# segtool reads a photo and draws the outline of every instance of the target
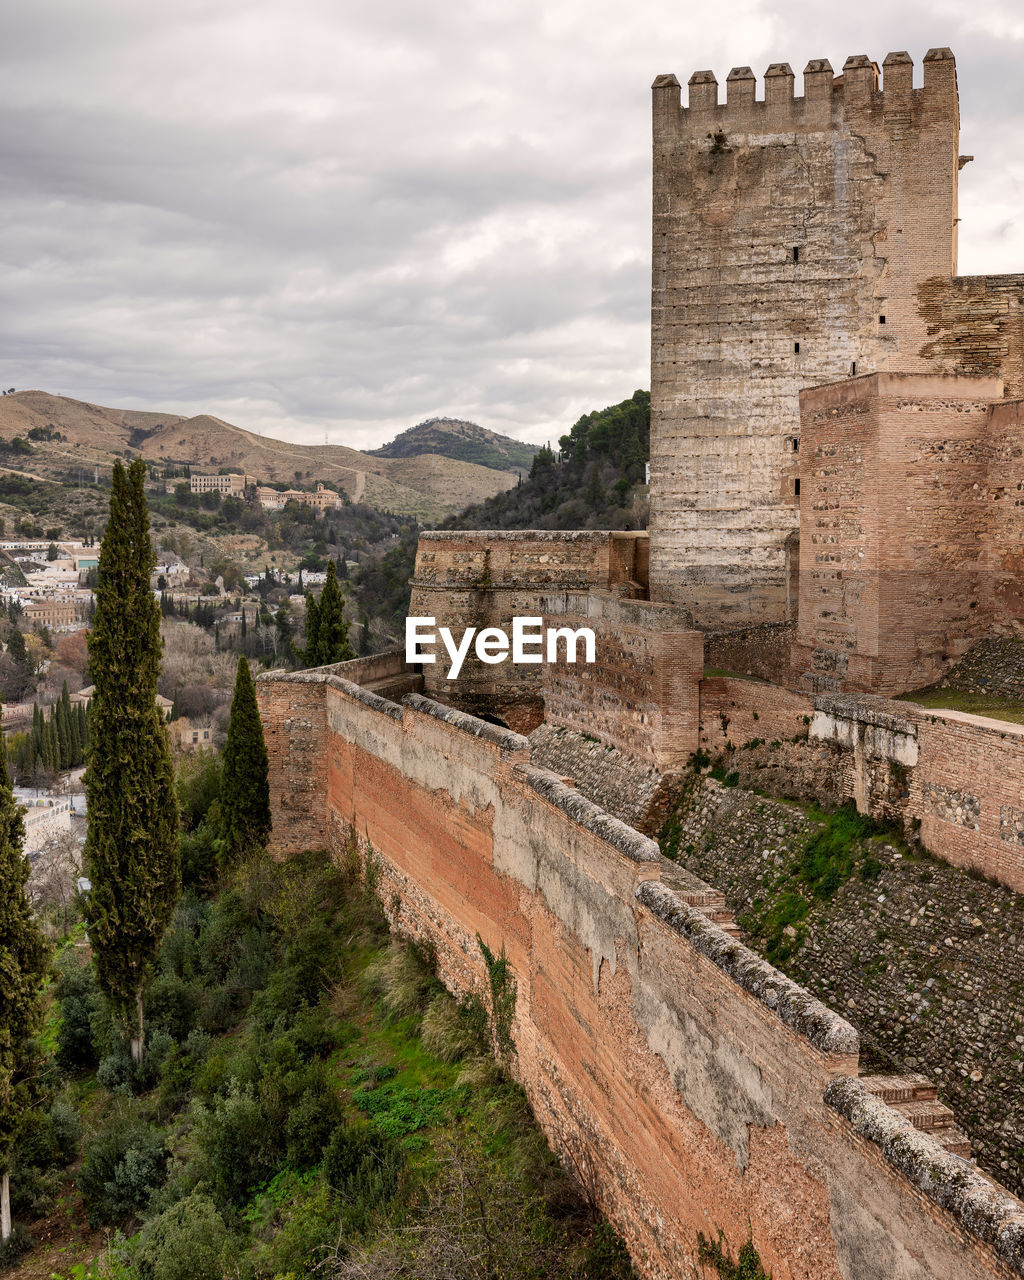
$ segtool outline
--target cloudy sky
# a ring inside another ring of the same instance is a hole
[[[863,0],[855,5],[760,1],[462,0],[174,0],[35,0],[6,8],[0,52],[0,382],[114,406],[215,415],[286,439],[372,446],[428,416],[449,413],[534,441],[557,436],[581,413],[648,386],[650,152],[649,86],[656,73],[714,68],[721,83],[732,65],[789,61],[798,74],[810,57],[829,57],[838,73],[847,54],[907,49],[918,65],[929,46],[950,45],[958,57],[963,150],[977,158],[961,175],[961,271],[1024,271],[1024,100],[1019,92],[1024,54],[1024,12],[1018,0]]]

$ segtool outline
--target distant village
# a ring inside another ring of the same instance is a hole
[[[345,505],[341,495],[319,483],[313,492],[291,489],[281,491],[258,483],[257,479],[242,473],[221,474],[191,474],[190,479],[191,492],[195,494],[218,492],[225,496],[242,497],[247,490],[255,489],[259,504],[266,510],[281,510],[291,501],[313,507],[321,512]]]

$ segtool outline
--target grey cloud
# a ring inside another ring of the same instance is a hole
[[[649,84],[656,73],[713,67],[722,81],[732,64],[789,60],[799,73],[807,58],[909,49],[918,62],[930,44],[953,44],[959,59],[965,144],[979,159],[963,176],[963,269],[1008,270],[1024,265],[1024,230],[1020,223],[1022,110],[1013,92],[1020,45],[1010,4],[986,6],[905,4],[899,13],[875,0],[843,12],[819,4],[732,0],[702,14],[643,0],[626,9],[610,0],[430,5],[418,0],[304,0],[286,10],[268,0],[187,0],[159,11],[136,0],[40,0],[7,16],[0,54],[0,352],[0,380],[116,405],[217,414],[245,426],[292,438],[372,445],[432,412],[455,412],[533,440],[557,437],[581,412],[627,395],[648,382]]]

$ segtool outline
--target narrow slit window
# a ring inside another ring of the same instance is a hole
[[[794,493],[796,497],[800,497],[800,489],[801,483],[799,478],[794,481]]]
[[[886,317],[884,314],[879,316],[879,325],[886,325]]]
[[[799,439],[795,438],[792,441],[792,448],[794,452],[799,451]]]
[[[800,341],[795,341],[794,344],[794,352],[799,355],[800,352]]]
[[[851,376],[856,376],[857,370],[857,362],[853,361],[851,364]]]
[[[800,252],[799,247],[794,246],[792,252],[793,262],[798,264],[799,260],[799,256]]]

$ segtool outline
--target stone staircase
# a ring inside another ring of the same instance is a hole
[[[740,932],[732,913],[727,907],[724,894],[704,883],[677,864],[663,860],[661,867],[661,881],[683,901],[709,919],[730,936],[740,938]]]
[[[897,1076],[867,1075],[860,1078],[862,1084],[868,1092],[876,1096],[907,1117],[916,1128],[931,1134],[949,1153],[969,1159],[971,1155],[970,1143],[965,1134],[955,1125],[953,1111],[937,1100],[937,1087],[924,1076],[916,1074]]]

